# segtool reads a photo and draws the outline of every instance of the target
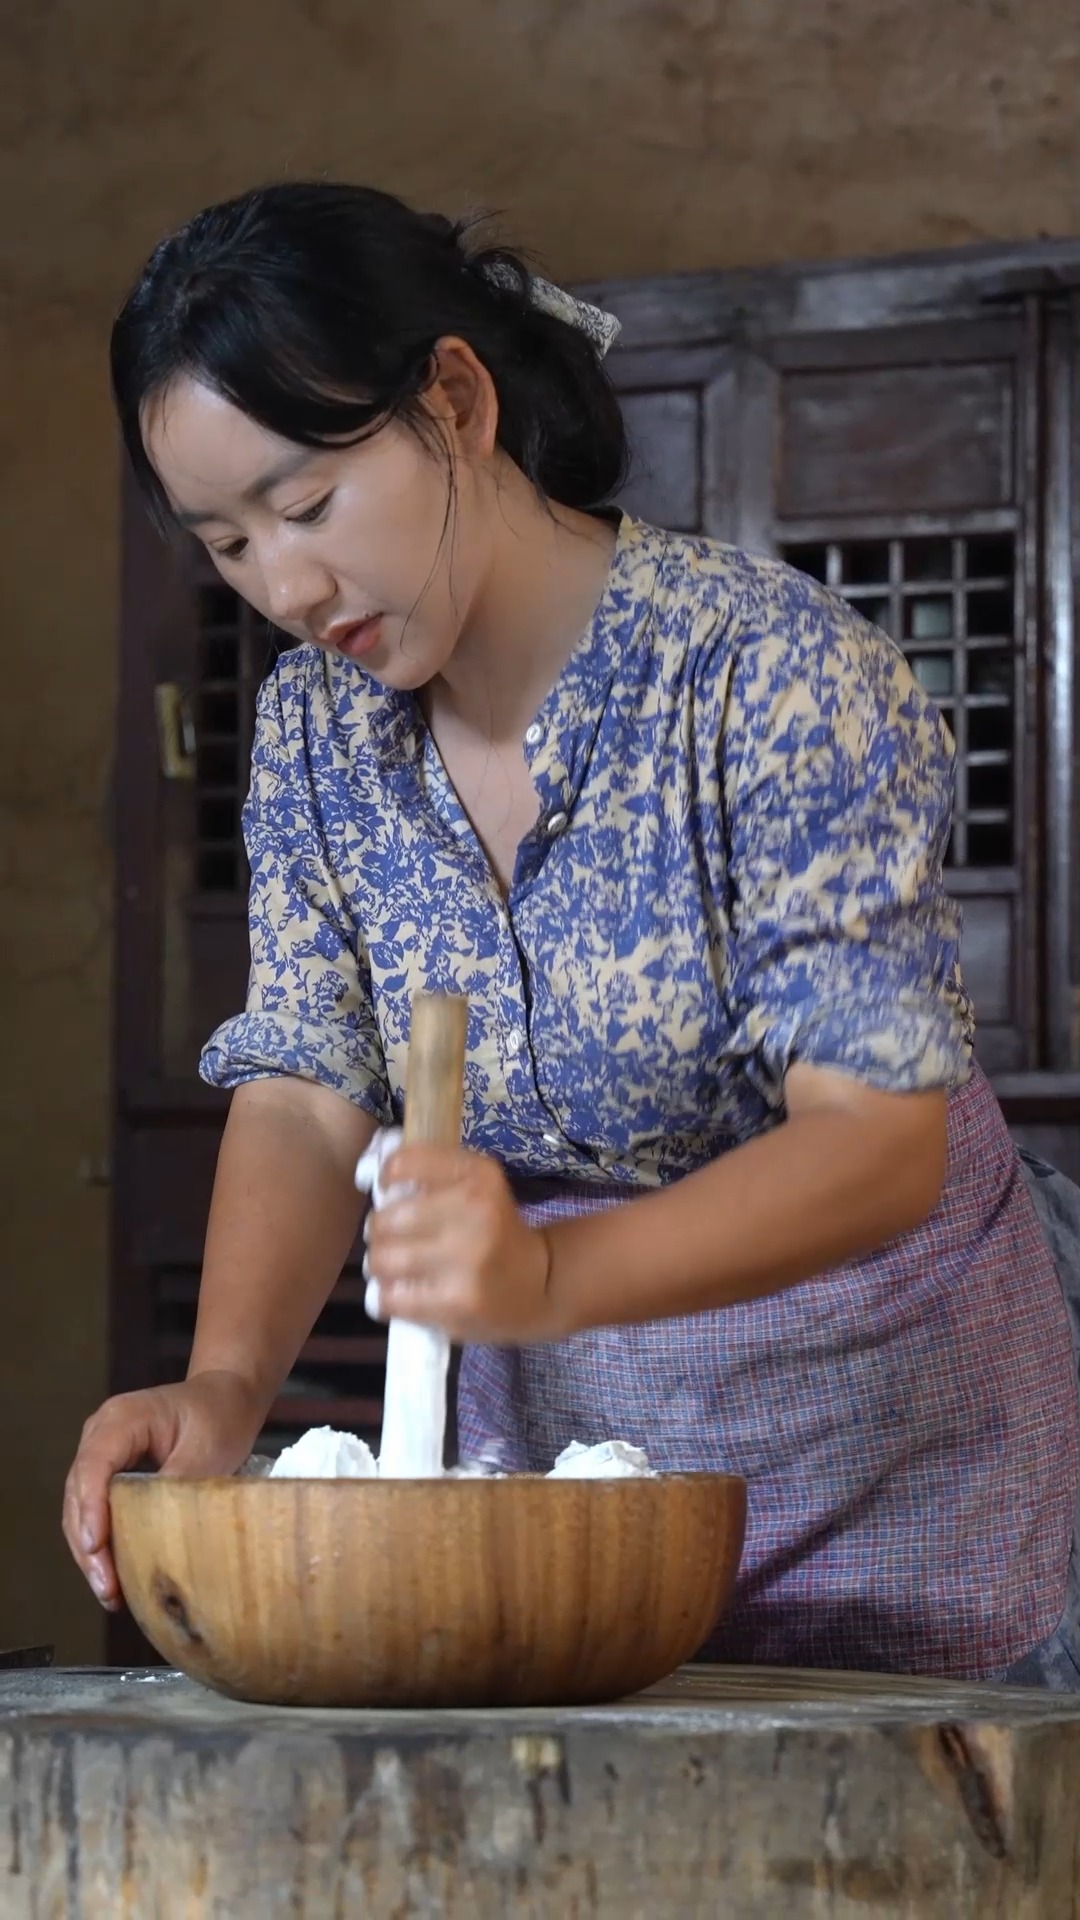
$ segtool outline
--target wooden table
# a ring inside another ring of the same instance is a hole
[[[693,1668],[632,1702],[592,1709],[406,1714],[260,1709],[233,1704],[161,1671],[29,1670],[0,1674],[0,1913],[9,1920],[353,1920],[353,1916],[446,1916],[448,1920],[745,1920],[866,1920],[866,1915],[1063,1920],[1080,1912],[1080,1702],[1021,1690],[754,1669]]]

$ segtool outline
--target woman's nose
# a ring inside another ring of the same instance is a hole
[[[267,596],[270,615],[275,621],[285,624],[305,624],[314,608],[333,596],[333,582],[323,567],[299,561],[295,556],[275,567],[267,576]]]

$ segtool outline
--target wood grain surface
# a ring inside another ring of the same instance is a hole
[[[391,1712],[269,1708],[234,1702],[170,1673],[42,1670],[0,1675],[0,1912],[15,1920],[350,1920],[353,1914],[468,1920],[883,1920],[1065,1920],[1077,1913],[1075,1865],[1080,1847],[1080,1701],[1019,1690],[878,1676],[693,1668],[637,1699],[593,1707]]]
[[[730,1599],[742,1544],[746,1490],[739,1479],[703,1474],[620,1480],[458,1479],[404,1481],[191,1480],[134,1474],[117,1477],[111,1494],[114,1549],[123,1592],[143,1632],[168,1662],[230,1695],[256,1701],[321,1705],[417,1706],[539,1704],[605,1700],[634,1692],[672,1671],[700,1645]]]

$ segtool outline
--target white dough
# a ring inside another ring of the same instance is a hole
[[[443,1473],[448,1368],[451,1348],[448,1336],[438,1329],[393,1319],[389,1322],[379,1472],[390,1478],[435,1478]],[[403,1135],[394,1128],[378,1133],[356,1166],[355,1181],[358,1190],[371,1193],[373,1207],[377,1209],[406,1189],[384,1189],[381,1171],[388,1157],[400,1147]],[[369,1280],[365,1305],[370,1316],[379,1317],[378,1283]]]
[[[379,1472],[387,1478],[435,1478],[443,1473],[447,1391],[450,1341],[440,1330],[395,1319],[389,1322]]]
[[[590,1478],[653,1477],[646,1453],[624,1441],[611,1440],[589,1447],[574,1441],[560,1454],[547,1478]]]
[[[307,1430],[296,1443],[284,1451],[270,1469],[270,1477],[353,1479],[370,1477],[401,1478],[417,1477],[417,1473],[387,1468],[384,1425],[384,1448],[378,1462],[365,1443],[352,1435],[325,1427]],[[645,1452],[616,1439],[590,1447],[574,1441],[558,1457],[548,1478],[591,1478],[654,1477]],[[480,1465],[452,1470],[453,1477],[473,1477],[491,1470]],[[431,1477],[442,1474],[441,1460]]]
[[[271,1466],[269,1477],[331,1479],[374,1477],[378,1472],[378,1463],[367,1444],[352,1434],[338,1432],[327,1426],[308,1430],[292,1445],[284,1450]]]
[[[309,1430],[273,1464],[272,1477],[354,1478],[425,1478],[442,1476],[450,1341],[443,1332],[394,1319],[389,1322],[381,1448],[378,1462],[364,1442],[326,1427]],[[647,1454],[624,1441],[612,1440],[588,1447],[574,1440],[558,1457],[547,1478],[606,1478],[651,1476]],[[393,1199],[399,1190],[385,1190],[381,1171],[388,1157],[401,1145],[401,1132],[389,1128],[378,1133],[356,1166],[355,1181],[358,1190],[370,1193],[375,1209]],[[375,1318],[379,1309],[377,1284],[369,1280],[366,1309]],[[492,1470],[488,1461],[455,1470],[460,1475]]]

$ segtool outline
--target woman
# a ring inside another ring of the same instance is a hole
[[[543,1470],[568,1440],[630,1439],[661,1468],[729,1468],[750,1481],[750,1527],[736,1605],[710,1649],[725,1658],[989,1677],[1021,1663],[1050,1684],[1080,1684],[1067,1575],[1080,1460],[1068,1317],[1015,1151],[972,1053],[972,1016],[957,970],[958,918],[942,887],[952,755],[944,725],[889,642],[820,587],[773,562],[651,529],[610,509],[626,467],[623,430],[596,336],[504,251],[472,249],[464,230],[354,187],[286,185],[206,211],[156,250],[113,330],[113,381],[127,448],[158,518],[196,531],[228,584],[295,640],[261,690],[248,813],[252,963],[248,1007],[209,1041],[203,1075],[235,1093],[221,1149],[189,1380],[109,1402],[87,1425],[65,1502],[68,1540],[105,1606],[119,1604],[107,1533],[108,1476],[146,1453],[174,1472],[229,1473],[245,1458],[359,1226],[352,1170],[378,1128],[400,1119],[411,991],[463,990],[471,1004],[463,1150],[399,1152],[387,1178],[419,1189],[368,1219],[369,1263],[385,1313],[441,1325],[465,1345],[458,1420],[466,1454],[495,1439],[508,1466]]]

